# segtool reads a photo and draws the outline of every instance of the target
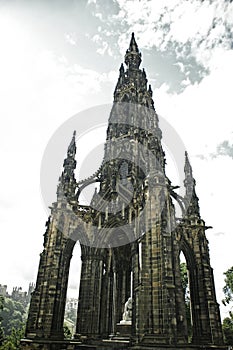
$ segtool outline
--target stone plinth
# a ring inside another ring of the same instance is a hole
[[[124,323],[119,323],[116,325],[116,329],[117,335],[119,335],[123,337],[130,337],[131,335],[131,328],[132,326],[130,321],[124,321]]]

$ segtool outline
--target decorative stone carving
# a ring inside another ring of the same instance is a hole
[[[113,347],[120,349],[128,347],[138,349],[192,349],[209,348],[222,349],[222,334],[219,307],[215,295],[213,274],[209,259],[208,244],[205,234],[207,227],[201,218],[192,170],[187,154],[185,161],[185,197],[177,196],[172,187],[173,197],[178,199],[183,206],[182,217],[179,221],[175,218],[174,207],[172,202],[170,181],[165,174],[165,156],[161,142],[162,134],[158,124],[158,117],[155,111],[151,87],[147,88],[146,74],[140,69],[141,55],[133,35],[124,60],[127,65],[126,72],[121,65],[119,80],[114,95],[114,104],[110,115],[104,159],[99,169],[89,178],[79,182],[75,180],[76,154],[75,133],[70,144],[59,181],[57,200],[53,205],[44,240],[44,249],[41,255],[36,287],[31,299],[25,337],[21,342],[23,350],[77,349],[85,347],[98,349],[113,348],[112,344],[105,347],[110,335],[121,337],[120,344]],[[70,341],[63,338],[63,322],[70,261],[76,240],[80,242],[82,254],[82,265],[75,340]],[[190,292],[192,315],[192,346],[188,345],[188,334],[186,310],[181,281],[179,254],[181,250],[186,257],[190,278]],[[97,181],[101,184],[94,195],[90,206],[79,205],[78,199],[81,192],[86,186]],[[131,295],[126,302],[122,313],[122,303]],[[122,339],[128,338],[128,342],[122,344]],[[81,346],[79,341],[87,343]],[[72,204],[75,212],[70,209]]]

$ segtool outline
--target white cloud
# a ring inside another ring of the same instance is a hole
[[[69,43],[73,46],[76,46],[77,44],[76,39],[75,39],[73,34],[66,34],[65,37],[68,43]]]
[[[98,18],[102,21],[103,19],[103,15],[100,13],[95,13],[95,16]]]
[[[233,19],[233,3],[219,0],[211,1],[158,0],[154,1],[136,0],[117,0],[120,10],[117,15],[99,16],[101,23],[95,36],[91,31],[85,34],[94,41],[99,55],[113,55],[109,42],[114,34],[123,56],[128,45],[131,32],[134,31],[140,48],[151,48],[155,46],[160,53],[173,45],[177,55],[177,63],[186,75],[182,83],[185,88],[181,94],[169,94],[169,84],[165,83],[158,89],[154,91],[156,110],[171,123],[183,139],[189,151],[197,184],[197,192],[200,199],[201,212],[208,225],[213,225],[215,229],[206,233],[210,242],[211,261],[215,271],[217,288],[220,302],[223,283],[222,273],[232,265],[231,204],[230,199],[233,195],[231,186],[232,160],[228,157],[220,157],[210,160],[207,155],[216,150],[216,145],[227,139],[232,131],[231,99],[233,68],[232,69],[233,54],[230,50]],[[4,236],[4,243],[0,248],[0,256],[1,266],[7,266],[7,270],[1,272],[0,284],[11,281],[19,285],[36,275],[39,255],[42,245],[44,225],[47,214],[42,207],[39,186],[40,161],[46,144],[55,129],[69,117],[82,109],[106,102],[111,102],[109,83],[113,88],[119,74],[114,66],[111,71],[103,74],[94,68],[83,67],[79,62],[71,64],[67,55],[57,57],[53,51],[40,46],[45,37],[33,36],[18,19],[5,15],[0,17],[0,38],[1,44],[0,67],[0,90],[1,102],[0,111],[4,122],[0,132],[1,152],[0,157],[5,170],[1,172],[1,197],[4,202],[8,201],[12,207],[3,204],[1,232]],[[205,66],[209,72],[200,83],[190,84],[189,76],[181,60],[186,54],[194,56],[196,60]],[[76,44],[76,32],[65,30],[63,34],[71,48]],[[204,161],[194,156],[198,153],[204,156]],[[6,251],[5,246],[11,247],[11,256]],[[89,0],[88,4],[97,4],[96,0]],[[217,235],[218,232],[224,232],[224,235]]]
[[[35,282],[40,252],[42,248],[43,234],[45,230],[44,224],[47,218],[42,202],[40,190],[40,163],[46,144],[56,128],[62,124],[65,120],[81,110],[106,101],[105,95],[100,96],[101,87],[112,82],[116,77],[116,72],[109,71],[104,74],[77,64],[70,64],[67,56],[57,57],[54,53],[39,46],[40,40],[26,30],[20,21],[10,16],[0,16],[0,36],[1,44],[0,67],[0,95],[1,99],[0,112],[2,119],[0,134],[0,155],[4,170],[0,173],[1,189],[1,210],[2,214],[1,225],[2,243],[0,247],[0,264],[6,268],[1,269],[0,283],[6,283],[10,292],[14,285],[22,286],[25,290],[32,278]],[[54,195],[56,190],[56,182],[54,188]],[[9,203],[8,207],[3,203]]]
[[[181,48],[179,55],[187,55],[187,44],[190,50],[189,54],[195,56],[198,61],[208,67],[208,59],[210,59],[213,47],[226,48],[230,48],[232,43],[233,7],[233,3],[219,0],[213,1],[199,1],[193,0],[188,2],[184,0],[175,0],[171,3],[170,1],[150,1],[144,0],[140,1],[118,0],[120,10],[118,14],[112,17],[119,21],[121,25],[126,24],[128,28],[127,33],[121,34],[118,41],[122,54],[128,43],[128,38],[131,32],[135,31],[136,35],[139,39],[141,47],[150,48],[155,46],[160,50],[164,50],[168,48],[171,43],[173,43]],[[208,55],[205,54],[208,50]]]
[[[231,131],[233,131],[233,123],[231,115],[231,78],[233,74],[232,62],[233,58],[233,51],[229,51],[219,50],[216,54],[210,65],[211,69],[209,75],[205,76],[199,84],[188,85],[184,91],[180,95],[175,94],[171,95],[166,93],[163,88],[155,90],[154,94],[156,97],[156,104],[158,112],[164,117],[168,118],[181,135],[185,142],[191,146],[192,153],[197,154],[207,152],[211,153],[215,151],[216,145],[226,139]],[[190,135],[190,128],[193,130]]]
[[[97,43],[101,42],[101,36],[99,34],[95,34],[92,39],[93,42]]]
[[[107,53],[109,56],[113,56],[113,53],[107,42],[103,40],[102,36],[99,34],[95,34],[91,40],[99,46],[96,51],[98,54],[103,55]],[[99,31],[101,31],[101,27],[98,28],[100,28]],[[109,31],[108,34],[107,32],[108,36],[109,36]]]

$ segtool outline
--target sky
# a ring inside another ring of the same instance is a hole
[[[25,291],[29,283],[36,280],[39,257],[43,247],[43,236],[49,211],[41,186],[41,164],[47,146],[57,130],[75,115],[91,108],[112,103],[114,90],[118,76],[118,72],[133,31],[142,54],[142,67],[146,69],[148,81],[151,85],[157,113],[170,124],[182,140],[188,152],[197,184],[196,191],[200,201],[201,214],[207,225],[214,227],[206,232],[209,242],[211,262],[214,271],[218,303],[223,299],[224,272],[233,265],[232,248],[233,144],[232,91],[233,65],[233,3],[229,0],[172,0],[141,1],[123,0],[62,0],[52,1],[0,0],[0,114],[1,118],[0,139],[0,153],[2,168],[0,175],[1,186],[0,203],[1,209],[0,284],[6,284],[10,293],[13,286],[21,286]],[[92,151],[104,143],[107,118],[99,120],[96,115],[96,128],[87,131],[77,142],[77,160],[79,169]],[[77,295],[80,266],[80,253],[77,245],[72,260],[68,292],[72,297]],[[58,150],[61,163],[65,155],[65,146]],[[55,200],[57,182],[50,186]],[[72,134],[67,133],[64,139],[68,147]],[[222,317],[227,316],[227,310],[221,305]],[[183,185],[175,177],[176,182],[171,178],[174,185]]]

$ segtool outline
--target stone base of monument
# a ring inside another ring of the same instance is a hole
[[[132,329],[131,321],[122,321],[116,325],[116,334],[123,337],[130,337],[131,335],[131,327]]]
[[[29,340],[31,339],[22,339],[20,347],[21,350],[82,350],[126,350],[124,349],[133,350],[197,350],[227,350],[229,346],[205,345],[206,346],[200,345],[184,344],[175,346],[163,344],[157,344],[151,339],[150,345],[140,344],[132,344],[130,340],[127,340],[127,337],[120,336],[115,339],[89,340],[88,342],[82,343],[78,341],[72,340],[62,340],[58,341],[45,339]]]

